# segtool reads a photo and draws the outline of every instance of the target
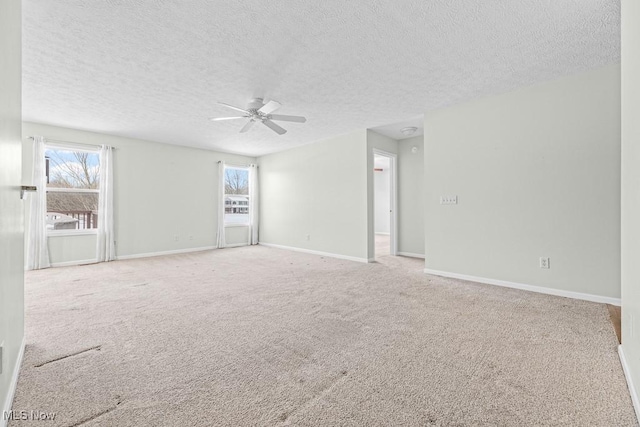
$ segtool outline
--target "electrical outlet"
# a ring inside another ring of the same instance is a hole
[[[310,234],[306,234],[306,236],[305,237],[307,241],[310,241]]]
[[[189,240],[193,240],[194,236],[193,238],[193,235],[189,235]]]
[[[450,195],[448,196],[440,196],[440,204],[442,205],[457,204],[458,200],[456,195]]]
[[[550,267],[550,259],[547,257],[540,257],[539,260],[539,267],[542,269],[549,269]]]
[[[2,374],[3,370],[3,354],[4,342],[1,342],[0,345],[0,375]]]
[[[179,241],[179,235],[175,235],[174,238],[174,239],[176,242]]]

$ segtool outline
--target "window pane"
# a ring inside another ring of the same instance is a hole
[[[47,216],[46,221],[48,230],[64,230],[87,229],[97,228],[97,214],[99,194],[95,193],[73,192],[75,193],[57,192],[47,192]]]
[[[230,224],[249,224],[249,208],[248,185],[248,170],[235,168],[225,168],[225,223]]]
[[[225,222],[231,224],[249,224],[249,200],[248,196],[236,195],[225,195]]]
[[[231,168],[225,168],[225,194],[235,194],[248,195],[248,170],[243,169]]]
[[[99,153],[48,148],[45,152],[47,179],[48,187],[65,188],[99,189]]]

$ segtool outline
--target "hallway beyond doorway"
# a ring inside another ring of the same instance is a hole
[[[390,256],[390,235],[386,234],[375,234],[375,255],[376,259],[382,257],[386,256]]]

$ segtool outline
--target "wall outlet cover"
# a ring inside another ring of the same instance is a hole
[[[458,200],[457,199],[457,195],[450,195],[446,196],[440,196],[440,204],[443,205],[457,204]]]

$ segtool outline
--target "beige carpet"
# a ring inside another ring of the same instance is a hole
[[[363,264],[262,247],[247,247],[86,266],[53,269],[27,273],[27,347],[13,410],[56,411],[56,421],[12,422],[10,426],[279,426],[523,426],[527,425],[634,426],[636,421],[616,351],[616,338],[604,305],[423,275],[421,260],[385,256],[379,263]]]

